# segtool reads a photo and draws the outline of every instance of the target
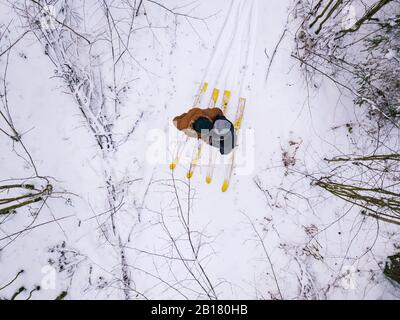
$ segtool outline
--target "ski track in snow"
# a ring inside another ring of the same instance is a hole
[[[356,208],[349,209],[341,202],[310,186],[310,181],[294,173],[287,174],[282,162],[282,152],[287,151],[297,159],[293,171],[319,171],[322,157],[335,153],[337,148],[345,151],[351,148],[346,130],[332,131],[333,126],[351,121],[354,116],[345,104],[351,101],[339,95],[335,87],[323,82],[318,92],[307,92],[299,66],[291,57],[296,24],[286,24],[294,1],[235,0],[226,25],[207,71],[207,63],[230,7],[225,0],[203,2],[194,13],[203,16],[218,12],[204,24],[196,24],[197,32],[182,18],[174,25],[170,16],[157,7],[148,7],[148,15],[156,26],[171,23],[170,29],[137,33],[135,52],[147,68],[134,67],[138,78],[123,106],[126,120],[118,129],[121,133],[129,131],[133,123],[139,121],[134,132],[109,163],[117,180],[122,182],[123,206],[116,216],[117,238],[123,244],[130,286],[127,290],[129,298],[172,299],[182,298],[257,299],[396,298],[398,292],[382,275],[377,264],[391,249],[395,236],[390,241],[383,236],[376,237],[377,221],[363,219]],[[53,299],[62,291],[68,291],[67,299],[125,298],[121,276],[121,255],[117,248],[112,247],[102,233],[103,223],[110,222],[101,214],[108,209],[102,157],[73,99],[62,92],[62,84],[55,79],[52,66],[33,37],[27,37],[11,55],[8,79],[15,122],[22,132],[40,172],[56,178],[54,185],[77,195],[51,200],[38,217],[38,223],[73,214],[73,218],[26,232],[0,253],[0,287],[12,279],[20,269],[26,270],[12,286],[0,291],[0,296],[9,297],[22,285],[28,288],[41,283],[48,274],[46,267],[52,259],[57,267],[55,287],[41,290],[40,298]],[[240,144],[247,147],[238,150],[238,162],[228,193],[220,192],[226,166],[218,155],[211,186],[204,182],[209,156],[206,147],[200,164],[190,182],[185,177],[196,141],[189,142],[174,173],[167,168],[181,135],[171,124],[172,118],[188,109],[204,79],[211,82],[202,102],[208,104],[213,86],[232,89],[232,96],[227,118],[234,119],[239,96],[241,73],[245,74],[242,93],[247,99]],[[2,137],[0,159],[1,179],[29,175],[29,169],[24,160],[11,152],[12,145]],[[26,226],[30,212],[15,216],[5,228],[0,225],[0,238]],[[349,290],[340,285],[344,266],[362,271],[354,273],[355,288]],[[321,232],[315,242],[306,231],[313,225]],[[269,61],[279,41],[279,46],[271,66],[268,83],[265,78]],[[248,29],[252,30],[244,43],[236,36]],[[362,255],[371,243],[375,243],[375,254]],[[241,68],[242,55],[249,43],[249,56]],[[238,16],[247,18],[252,12],[259,17],[244,23]],[[20,52],[27,53],[27,60],[18,56]],[[386,226],[380,226],[389,235],[391,230]],[[161,140],[162,152],[157,153],[158,147]],[[297,150],[289,141],[296,141]],[[288,32],[280,39],[285,28]],[[331,223],[344,216],[338,223]]]

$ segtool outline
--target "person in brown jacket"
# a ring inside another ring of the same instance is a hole
[[[173,119],[173,123],[177,128],[179,130],[184,132],[188,136],[194,138],[201,139],[211,146],[219,148],[221,154],[227,154],[231,152],[235,146],[236,138],[233,124],[225,117],[221,109],[217,108],[209,108],[205,109],[193,108],[187,112]]]

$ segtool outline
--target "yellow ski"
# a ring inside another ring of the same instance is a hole
[[[222,192],[226,192],[228,189],[230,185],[230,181],[233,171],[234,168],[235,154],[237,147],[231,152],[231,157],[226,170],[225,176],[222,187],[221,188]],[[243,117],[246,104],[246,99],[244,98],[240,98],[235,120],[234,125],[237,137],[242,123]]]
[[[231,91],[227,90],[224,91],[223,100],[223,112],[225,116],[228,107],[231,96]]]
[[[171,162],[169,166],[170,170],[174,170],[179,162],[181,154],[189,138],[187,136],[184,141],[180,143],[177,151],[173,161]],[[194,101],[193,107],[199,107],[201,103],[202,98],[208,87],[208,83],[204,82],[201,88]]]
[[[209,163],[206,178],[206,183],[209,184],[212,182],[213,173],[215,165],[216,154],[217,150],[215,148],[211,148],[210,151],[209,159]],[[231,91],[227,90],[225,90],[223,95],[222,104],[223,102],[222,109],[225,116],[230,101],[231,95]]]

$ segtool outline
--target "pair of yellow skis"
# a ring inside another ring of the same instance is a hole
[[[190,166],[186,176],[189,179],[191,179],[197,166],[201,156],[203,144],[201,140],[199,140],[198,143],[198,148],[194,152]],[[215,108],[219,96],[220,90],[214,87],[211,97],[208,108]],[[230,91],[225,91],[224,93],[224,97],[227,96],[231,97],[230,96]],[[201,95],[205,93],[201,92]],[[228,102],[229,104],[229,100],[228,98]]]
[[[196,150],[194,150],[190,166],[186,175],[187,179],[191,179],[201,157],[203,144],[200,139]],[[230,180],[234,167],[235,153],[236,149],[235,147],[230,156],[230,160],[227,165],[223,184],[221,189],[223,193],[229,189]],[[237,133],[240,129],[243,117],[246,102],[245,98],[240,97],[234,125],[235,130]],[[210,152],[210,159],[206,177],[206,183],[211,184],[215,163],[215,156],[216,158],[215,150],[211,149]],[[183,150],[189,138],[190,137],[186,137],[185,141],[179,146],[175,157],[173,161],[169,166],[171,170],[174,170],[179,162]],[[231,98],[231,91],[225,89],[222,100],[222,110],[225,115]],[[199,107],[201,103],[201,100],[208,87],[208,83],[204,82],[194,102],[194,107]],[[220,90],[214,87],[211,97],[208,108],[214,108],[217,103],[220,91]]]

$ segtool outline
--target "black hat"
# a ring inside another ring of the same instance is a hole
[[[198,133],[201,134],[203,130],[207,130],[210,131],[213,127],[213,122],[211,121],[207,118],[203,117],[199,117],[194,123],[193,125],[193,129]]]

